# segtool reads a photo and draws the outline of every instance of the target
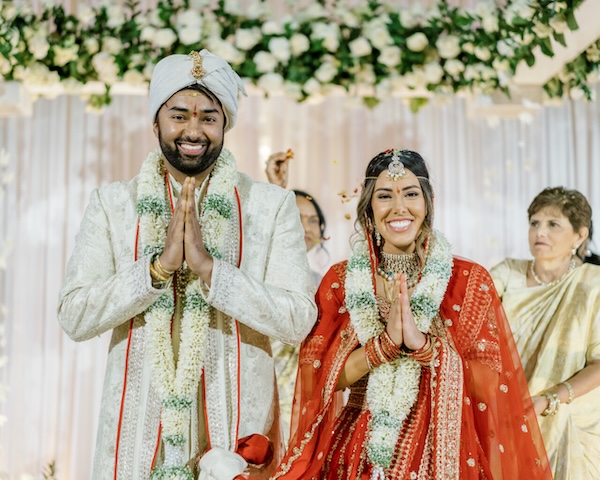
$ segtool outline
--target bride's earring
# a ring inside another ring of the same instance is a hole
[[[374,232],[374,233],[377,246],[380,247],[381,245],[381,236],[378,230],[376,228]]]

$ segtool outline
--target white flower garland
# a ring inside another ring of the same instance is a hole
[[[207,333],[210,317],[210,308],[202,294],[200,280],[188,271],[178,277],[178,281],[185,283],[185,296],[181,326],[181,339],[178,362],[175,366],[171,334],[171,321],[174,311],[174,292],[172,284],[166,290],[145,313],[148,356],[151,360],[151,380],[162,401],[162,436],[165,448],[165,463],[153,470],[151,479],[194,480],[183,451],[191,417],[191,409],[202,371],[204,353],[206,349]],[[165,245],[167,228],[171,217],[171,210],[167,200],[164,160],[159,148],[150,153],[143,165],[139,177],[137,210],[140,218],[140,241],[143,255],[156,255],[161,253]],[[205,248],[214,258],[222,258],[225,247],[225,234],[232,216],[234,201],[235,160],[229,151],[223,149],[212,173],[209,190],[202,201],[200,220]]]
[[[374,466],[374,478],[379,478],[390,465],[402,424],[409,414],[418,397],[421,367],[417,361],[407,356],[403,356],[393,362],[382,365],[372,370],[369,376],[367,391],[367,400],[372,416],[370,424],[370,434],[367,448],[369,458]],[[367,242],[363,236],[353,245],[353,253],[348,263],[346,282],[346,303],[352,324],[358,336],[359,341],[364,345],[368,339],[380,334],[386,326],[381,322],[374,289]],[[430,237],[428,251],[421,279],[410,298],[411,309],[420,332],[427,333],[443,299],[452,271],[453,261],[449,243],[440,232],[434,231]]]

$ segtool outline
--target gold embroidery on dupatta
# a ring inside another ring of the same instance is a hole
[[[459,313],[459,321],[462,326],[457,332],[457,342],[464,353],[465,358],[478,361],[500,374],[502,370],[499,345],[497,341],[498,335],[498,328],[492,305],[492,296],[490,292],[490,285],[491,280],[487,272],[482,267],[474,265],[469,277],[465,293],[465,298]]]

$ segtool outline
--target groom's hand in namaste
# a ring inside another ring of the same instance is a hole
[[[186,208],[186,201],[183,193],[190,179],[186,179],[180,196],[177,202],[170,222],[167,229],[167,235],[165,243],[165,247],[159,259],[162,266],[169,271],[176,271],[182,264],[184,260],[184,232]]]
[[[195,179],[188,177],[184,183],[182,194],[185,200],[185,212],[184,235],[183,248],[184,246],[184,257],[190,270],[200,277],[209,287],[214,263],[213,259],[204,246],[201,227],[199,222],[196,208],[195,193]]]

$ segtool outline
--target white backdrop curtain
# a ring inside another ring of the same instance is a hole
[[[474,259],[488,268],[506,256],[528,257],[526,208],[537,192],[549,185],[563,185],[581,190],[592,203],[596,225],[600,225],[600,109],[597,103],[571,102],[543,109],[526,121],[517,119],[485,120],[468,118],[465,100],[457,99],[443,106],[430,105],[413,115],[401,99],[390,99],[373,110],[349,104],[343,97],[330,97],[317,105],[297,104],[283,98],[265,99],[255,94],[242,100],[238,125],[226,135],[226,145],[236,156],[241,170],[264,181],[264,160],[271,151],[291,148],[297,153],[291,164],[290,187],[307,190],[320,202],[328,220],[326,254],[321,253],[310,259],[319,270],[349,255],[348,240],[353,229],[355,201],[343,202],[339,192],[354,193],[370,157],[382,150],[393,147],[415,149],[428,160],[436,196],[436,226],[447,234],[457,254]],[[9,362],[0,371],[0,383],[10,386],[0,412],[8,419],[0,429],[0,469],[15,479],[25,472],[37,478],[47,462],[55,461],[59,480],[89,479],[106,354],[108,335],[76,345],[61,332],[56,316],[58,290],[91,189],[113,181],[127,179],[136,174],[148,151],[155,147],[145,96],[116,97],[103,116],[88,114],[80,99],[65,96],[36,102],[32,117],[0,118],[0,148],[8,152],[14,180],[6,185],[0,212],[0,239],[10,238],[13,247],[6,257],[6,270],[0,272],[0,304],[7,306],[2,319],[6,342],[3,348]]]
[[[400,98],[389,99],[372,110],[348,102],[344,97],[329,97],[317,105],[297,104],[285,98],[265,98],[255,95],[242,99],[238,124],[226,137],[226,145],[238,159],[239,168],[258,180],[265,180],[264,161],[270,152],[291,148],[297,153],[291,164],[290,187],[309,191],[320,202],[328,221],[326,251],[310,257],[314,267],[320,270],[349,255],[349,238],[353,230],[355,201],[343,202],[339,192],[353,193],[358,186],[370,157],[387,148],[408,148],[420,152],[428,162],[436,195],[436,227],[446,233],[456,252],[490,267],[506,256],[528,257],[526,208],[534,196],[546,186],[562,185],[582,191],[593,206],[595,224],[600,226],[600,103],[568,102],[560,106],[547,106],[531,116],[514,119],[470,118],[466,99],[456,99],[444,105],[429,105],[414,115]],[[5,343],[1,347],[9,362],[0,370],[0,384],[10,386],[0,412],[7,420],[0,428],[0,470],[12,479],[26,473],[38,479],[44,466],[55,460],[58,480],[89,479],[106,355],[108,335],[78,345],[65,337],[56,320],[57,296],[70,252],[92,188],[135,176],[148,151],[155,147],[145,96],[116,97],[103,116],[86,113],[84,104],[77,98],[64,96],[36,102],[32,117],[0,118],[0,149],[6,149],[10,163],[0,173],[12,173],[14,180],[6,184],[0,207],[0,254],[6,257],[6,269],[0,271],[0,301]],[[7,253],[5,239],[10,239],[12,249]]]

